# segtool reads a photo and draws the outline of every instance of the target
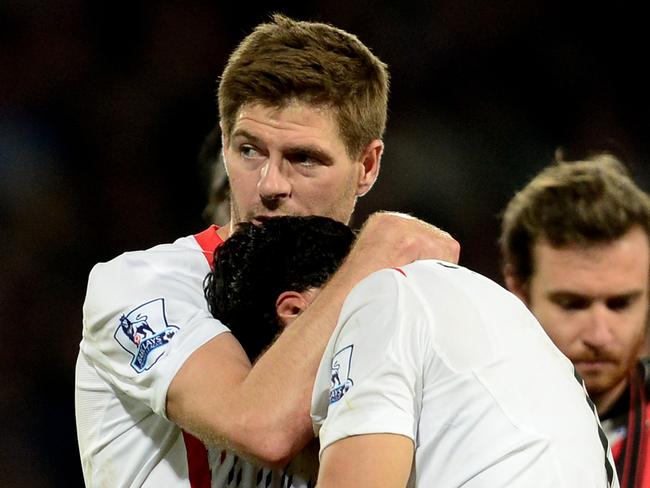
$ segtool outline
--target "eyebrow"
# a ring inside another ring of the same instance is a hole
[[[296,145],[292,146],[289,146],[283,149],[283,153],[289,156],[304,155],[318,160],[326,165],[330,165],[333,160],[333,156],[328,152],[318,147],[310,145]],[[231,145],[238,138],[245,139],[259,146],[264,146],[263,140],[244,129],[236,129],[233,133],[231,139]]]
[[[256,136],[249,132],[243,129],[234,130],[230,139],[232,143],[237,138],[244,138],[256,144],[261,145],[262,140]]]
[[[321,162],[325,165],[330,165],[332,161],[332,156],[328,153],[317,147],[300,145],[289,147],[283,151],[286,155],[290,157],[292,156],[305,155],[310,158],[315,159]]]
[[[582,299],[591,301],[598,298],[591,295],[565,290],[555,290],[548,293],[547,297],[552,300],[567,299]],[[618,299],[622,298],[629,299],[641,296],[642,292],[641,290],[633,290],[604,296],[605,300]]]

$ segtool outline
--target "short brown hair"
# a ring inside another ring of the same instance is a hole
[[[230,136],[237,115],[242,106],[252,103],[260,103],[275,107],[281,107],[293,100],[334,109],[342,139],[350,156],[355,157],[373,140],[382,138],[386,124],[389,77],[387,67],[355,36],[328,24],[293,20],[280,14],[274,14],[271,22],[258,25],[241,43],[231,55],[221,77],[218,91],[220,120],[225,135]]]
[[[585,246],[593,244],[610,242],[621,237],[634,226],[639,224],[650,238],[650,197],[633,182],[623,164],[611,154],[602,153],[583,161],[567,162],[556,162],[543,170],[512,198],[503,213],[500,241],[502,256],[511,273],[523,286],[527,285],[534,272],[534,264],[532,260],[532,249],[536,240],[543,239],[555,247],[563,247],[573,245]]]

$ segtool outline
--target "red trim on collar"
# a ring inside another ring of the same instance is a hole
[[[397,267],[393,267],[395,268],[391,268],[397,271],[403,275],[405,277],[407,277],[406,273],[400,268]]]
[[[214,259],[214,250],[223,243],[223,241],[216,232],[220,228],[214,224],[205,230],[199,233],[194,235],[194,237],[201,248],[208,263],[211,269],[213,267]]]

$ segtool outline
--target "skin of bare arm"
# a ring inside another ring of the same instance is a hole
[[[223,445],[270,465],[282,466],[314,436],[309,413],[313,381],[325,346],[336,323],[343,301],[353,287],[372,272],[388,267],[402,266],[418,259],[434,258],[454,262],[458,261],[460,246],[451,236],[437,228],[407,215],[382,212],[372,215],[365,224],[349,256],[307,310],[278,339],[256,363],[252,369],[241,347],[232,335],[227,333],[217,336],[193,353],[171,382],[167,395],[167,418],[211,445]]]
[[[317,488],[402,488],[407,485],[412,465],[414,452],[413,441],[405,436],[393,434],[369,434],[347,437],[342,439],[327,447],[323,452],[319,471]]]

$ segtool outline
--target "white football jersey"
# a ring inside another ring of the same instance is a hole
[[[229,329],[211,316],[203,292],[203,281],[209,271],[212,254],[221,241],[212,227],[202,233],[143,251],[125,253],[108,262],[96,265],[91,272],[83,312],[83,334],[76,369],[75,400],[78,439],[84,477],[87,487],[244,487],[284,487],[307,488],[314,485],[316,462],[310,462],[309,450],[291,464],[288,470],[271,470],[254,465],[229,452],[214,448],[208,452],[199,440],[187,434],[166,418],[165,409],[167,390],[173,378],[190,355],[209,340]]]
[[[334,442],[348,436],[378,433],[401,434],[414,440],[415,457],[409,486],[447,488],[575,488],[579,487],[602,488],[618,487],[610,452],[593,407],[569,360],[556,348],[527,308],[513,295],[489,279],[464,268],[439,261],[420,261],[399,269],[380,270],[359,284],[349,295],[320,366],[313,394],[312,417],[321,442],[321,452]]]

